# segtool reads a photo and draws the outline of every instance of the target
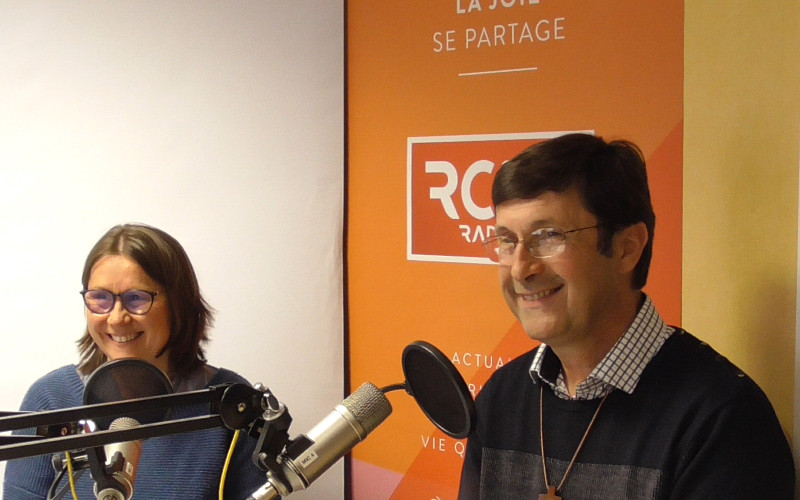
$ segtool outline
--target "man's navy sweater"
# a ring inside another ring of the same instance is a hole
[[[758,386],[730,362],[690,334],[677,329],[646,368],[633,395],[617,390],[610,394],[561,493],[565,500],[598,499],[794,499],[794,467],[791,451],[771,404]],[[477,428],[469,438],[461,482],[460,499],[515,499],[536,498],[547,490],[543,480],[539,433],[540,386],[544,387],[544,441],[550,482],[558,485],[600,401],[560,400],[544,382],[534,383],[529,372],[535,349],[499,369],[479,394]]]

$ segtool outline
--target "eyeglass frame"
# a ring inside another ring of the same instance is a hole
[[[139,316],[147,314],[152,308],[156,298],[162,292],[154,292],[138,289],[130,289],[118,294],[115,294],[109,290],[101,289],[84,289],[79,292],[83,298],[84,304],[87,309],[94,314],[102,315],[111,313],[115,308],[118,298],[124,310],[131,314]],[[113,300],[110,308],[104,312],[99,312],[95,311],[90,308],[85,295],[90,292],[98,292],[100,291],[105,292],[111,295]],[[128,309],[122,296],[132,292],[140,292],[150,296],[149,306],[142,312],[135,312]]]
[[[566,230],[556,227],[542,227],[528,233],[524,238],[514,241],[513,250],[506,257],[511,258],[516,251],[518,245],[522,242],[525,248],[532,256],[542,259],[550,258],[559,255],[565,251],[566,247],[566,235],[590,229],[600,228],[603,224],[598,223],[594,225],[570,230]],[[530,239],[537,233],[543,231],[554,231],[560,233],[562,247],[557,251],[546,255],[541,255],[538,251],[534,251],[526,241]],[[513,239],[506,236],[494,234],[493,236],[483,239],[482,243],[492,261],[501,265],[508,265],[502,261],[499,252],[495,252],[493,246],[500,238]]]

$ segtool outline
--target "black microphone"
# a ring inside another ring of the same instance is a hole
[[[130,500],[133,495],[135,478],[142,449],[142,441],[130,441],[119,443],[113,443],[103,447],[107,458],[106,465],[110,467],[112,472],[111,477],[122,487],[108,486],[99,491],[95,483],[95,495],[98,500]],[[139,422],[135,419],[128,417],[121,417],[112,421],[108,430],[123,430],[140,426]]]
[[[294,491],[306,488],[382,423],[392,412],[391,404],[381,390],[371,383],[365,383],[355,392],[348,397],[305,435],[295,440],[278,458],[282,474],[288,483],[271,472],[267,473],[267,482],[246,500],[267,500],[285,496]]]

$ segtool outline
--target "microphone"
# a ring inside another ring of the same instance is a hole
[[[97,491],[97,484],[95,484],[95,495],[98,500],[130,500],[133,495],[135,478],[142,449],[142,441],[130,441],[119,443],[113,443],[103,447],[107,458],[106,465],[111,467],[112,477],[122,487],[110,486],[104,487],[101,491]],[[112,421],[108,430],[123,430],[140,426],[139,422],[135,419],[128,417],[121,417]]]
[[[391,404],[381,390],[371,383],[367,382],[347,398],[306,434],[293,441],[277,459],[281,469],[277,475],[271,471],[267,475],[267,482],[246,500],[268,500],[287,495],[294,491],[306,488],[382,423],[392,412]]]
[[[104,363],[91,374],[85,384],[83,399],[86,405],[115,402],[164,395],[173,393],[172,385],[166,375],[158,368],[142,360],[133,358],[122,358]],[[104,463],[100,463],[99,448],[88,449],[88,455],[90,470],[95,481],[94,492],[98,500],[129,500],[133,494],[133,486],[142,449],[141,440],[106,445],[103,449],[107,458]],[[95,418],[94,422],[99,429],[122,430],[161,421],[166,417],[169,411],[169,405],[162,408],[143,410],[130,416],[113,419],[108,417]]]

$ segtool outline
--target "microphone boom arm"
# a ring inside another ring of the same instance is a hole
[[[246,429],[263,411],[261,400],[264,391],[241,384],[224,384],[202,390],[156,396],[49,411],[21,413],[0,417],[0,432],[19,429],[34,428],[41,434],[32,436],[0,436],[0,461],[99,446],[115,443],[214,428]],[[210,407],[207,415],[140,425],[134,428],[115,430],[102,430],[84,434],[75,434],[77,421],[139,413],[153,409],[173,408],[197,403],[208,403]]]

